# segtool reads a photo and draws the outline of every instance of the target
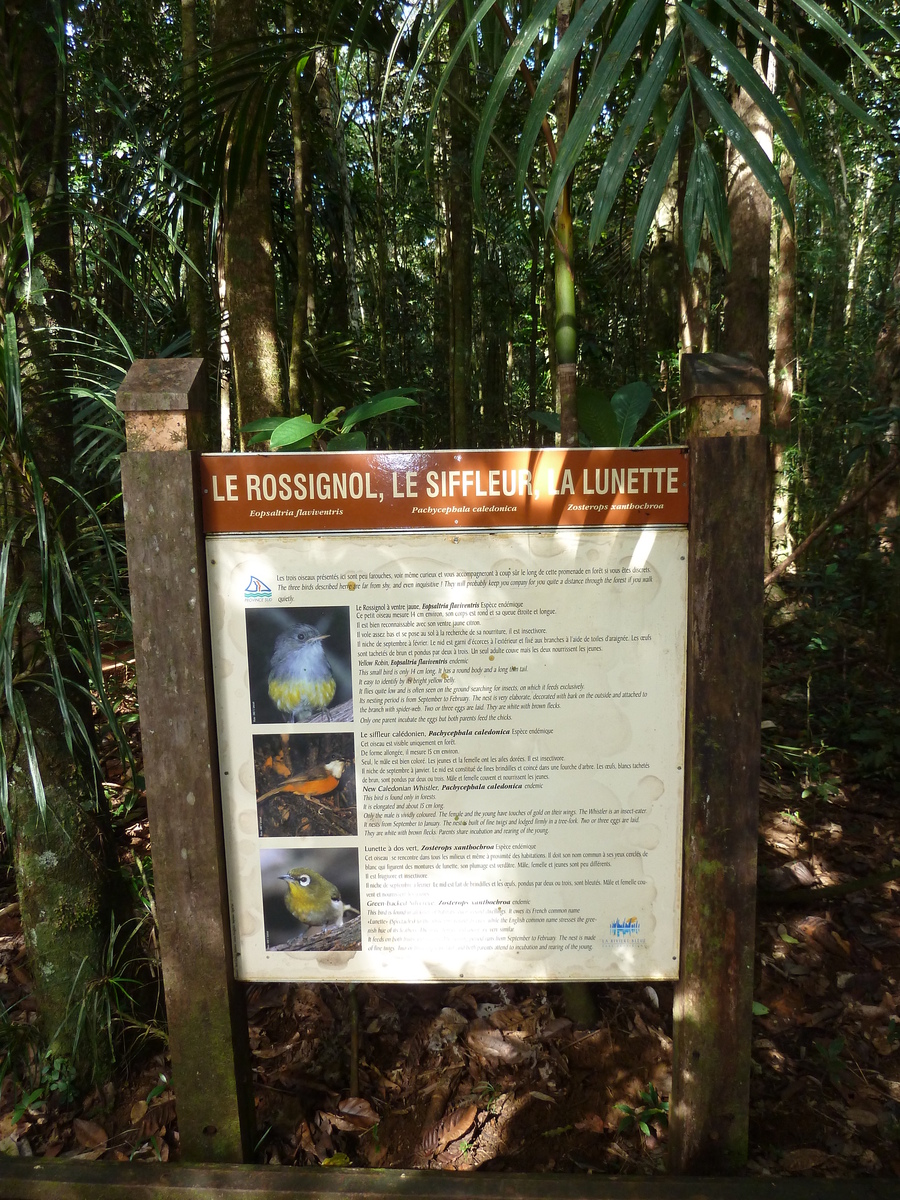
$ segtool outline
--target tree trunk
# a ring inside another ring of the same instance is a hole
[[[183,213],[186,254],[194,266],[186,266],[186,298],[191,337],[191,356],[208,360],[209,350],[208,304],[208,259],[204,226],[205,202],[197,183],[201,172],[200,111],[198,72],[198,46],[196,24],[196,0],[181,0],[183,126],[185,173],[189,181]],[[216,450],[221,448],[221,421],[215,389],[207,387],[206,439],[209,449]]]
[[[574,263],[575,244],[571,205],[571,181],[570,177],[557,204],[554,245],[555,319],[555,334],[561,446],[578,446],[577,393],[577,354],[576,297]],[[562,145],[577,93],[578,57],[563,80],[557,99],[557,145]],[[557,36],[560,41],[568,29],[573,9],[572,0],[562,0],[557,7]]]
[[[509,430],[507,418],[508,348],[511,311],[509,284],[499,248],[492,253],[487,245],[483,246],[481,279],[481,306],[484,349],[482,365],[482,432],[478,443],[491,447],[503,447],[509,445]]]
[[[450,388],[451,445],[458,448],[470,446],[470,423],[472,352],[473,223],[473,204],[470,173],[472,144],[470,116],[466,110],[469,96],[469,68],[467,56],[463,53],[453,73],[449,113],[448,239]],[[460,0],[450,13],[450,34],[452,47],[457,44],[465,26],[465,14]]]
[[[71,405],[52,340],[71,323],[65,71],[48,31],[54,26],[50,0],[6,4],[0,22],[0,58],[6,71],[12,111],[1,115],[10,137],[4,144],[17,189],[28,198],[35,235],[34,263],[48,283],[41,304],[19,301],[20,334],[29,346],[22,383],[24,436],[33,450],[36,472],[22,470],[25,445],[10,421],[2,467],[2,533],[17,518],[24,523],[10,559],[10,593],[20,585],[26,593],[9,665],[24,709],[14,723],[8,711],[1,720],[9,790],[13,858],[39,1023],[52,1052],[70,1060],[81,1078],[104,1074],[110,1061],[105,1030],[85,1011],[83,1039],[75,1049],[75,1021],[103,974],[104,950],[110,927],[108,880],[99,830],[103,814],[103,797],[91,769],[87,746],[74,741],[69,749],[57,697],[46,685],[50,678],[42,638],[52,639],[64,676],[77,682],[68,692],[68,704],[76,709],[90,737],[93,717],[79,690],[81,671],[69,654],[43,590],[50,566],[34,532],[26,539],[23,532],[36,523],[34,488],[50,507],[51,532],[60,534],[63,546],[74,544],[71,497],[53,480],[70,476],[73,454]],[[46,816],[40,813],[33,790],[23,727],[30,727],[46,800]],[[9,282],[26,267],[24,250],[5,263],[4,300]],[[5,206],[2,243],[9,247],[17,218]]]
[[[238,195],[228,197],[223,216],[224,279],[230,353],[235,390],[238,427],[257,419],[283,413],[273,252],[274,239],[269,180],[262,150],[260,159],[254,154],[246,183]],[[249,50],[257,36],[255,6],[243,0],[213,0],[213,49],[217,68]],[[234,141],[229,152],[238,150]]]
[[[796,362],[796,238],[786,219],[782,214],[778,250],[773,399],[773,422],[775,433],[772,449],[772,478],[770,492],[772,498],[769,560],[772,565],[790,551],[789,496],[784,477],[785,448],[790,434]],[[785,152],[781,178],[792,204],[795,192],[793,163]]]
[[[433,194],[436,223],[436,235],[434,240],[433,271],[432,350],[434,393],[448,396],[447,420],[433,440],[436,445],[449,445],[447,434],[452,418],[450,374],[451,357],[450,348],[450,299],[449,276],[450,247],[449,242],[449,137],[442,109],[438,116],[436,142],[437,152],[433,175]]]
[[[723,348],[727,354],[748,356],[768,380],[769,375],[768,333],[769,329],[769,275],[772,207],[770,199],[730,141],[728,155],[728,203],[733,251],[733,267],[726,282]],[[771,160],[773,151],[771,124],[747,92],[738,88],[731,105]],[[774,56],[768,56],[767,66],[774,74]]]
[[[677,255],[678,259],[678,317],[679,339],[682,354],[709,352],[711,251],[708,230],[704,226],[694,270],[689,271],[685,255],[683,218],[678,223]],[[689,122],[679,144],[677,159],[677,213],[683,214],[689,167],[694,148],[694,122]],[[688,30],[684,34],[689,64],[708,75],[710,67],[709,56],[694,34]],[[708,115],[704,109],[698,113],[697,123],[702,133],[708,123]]]
[[[303,362],[306,340],[309,335],[309,318],[313,287],[313,242],[312,149],[310,137],[312,121],[310,95],[315,75],[315,56],[311,53],[301,79],[294,70],[289,74],[289,85],[293,155],[292,195],[297,265],[297,285],[294,299],[289,360],[288,404],[290,413],[299,414],[303,407]],[[296,33],[295,5],[289,0],[285,7],[285,23],[288,34]]]
[[[331,193],[330,218],[327,223],[332,249],[334,288],[333,307],[337,327],[358,342],[362,331],[362,318],[357,274],[354,223],[349,172],[341,113],[340,93],[331,50],[318,51],[316,83],[320,121],[333,156],[328,173]]]

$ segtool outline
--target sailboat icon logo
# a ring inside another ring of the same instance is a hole
[[[271,598],[272,594],[271,588],[263,581],[254,575],[251,575],[249,581],[244,590],[244,594],[245,598],[250,600]]]

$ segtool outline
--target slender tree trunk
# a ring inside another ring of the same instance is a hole
[[[290,413],[298,414],[303,406],[303,361],[309,329],[310,304],[313,287],[313,250],[311,113],[310,92],[315,78],[315,56],[311,53],[302,77],[298,78],[296,71],[290,72],[289,80],[293,158],[292,194],[297,264],[297,285],[293,306],[289,368],[288,400]],[[295,5],[289,0],[285,7],[285,23],[288,34],[296,33]]]
[[[561,445],[578,446],[577,395],[577,355],[576,296],[574,263],[575,245],[571,205],[571,179],[569,179],[558,202],[555,221],[554,259],[555,307],[555,333]],[[578,62],[578,57],[565,77],[557,98],[557,145],[561,144],[566,133],[575,99]],[[573,8],[573,0],[562,0],[557,7],[557,36],[560,41],[569,27]]]
[[[728,143],[728,202],[733,250],[733,266],[725,285],[724,350],[733,355],[747,354],[765,377],[769,376],[768,336],[769,330],[769,278],[772,208],[770,199],[733,145]],[[731,105],[771,160],[773,152],[772,126],[747,92],[738,88]],[[768,56],[767,67],[774,75],[774,56]],[[757,62],[756,69],[762,74],[762,66]]]
[[[318,70],[316,81],[322,126],[331,145],[334,158],[333,183],[340,210],[336,214],[336,225],[331,233],[335,268],[335,286],[344,293],[335,298],[335,309],[342,327],[358,343],[362,332],[362,314],[359,293],[356,261],[355,230],[349,171],[343,127],[339,86],[331,50],[323,50],[317,54]]]
[[[507,418],[508,347],[511,312],[509,285],[503,266],[501,251],[497,250],[492,254],[485,245],[481,278],[481,306],[484,349],[482,365],[482,397],[483,431],[479,440],[482,445],[501,447],[509,444],[509,432]]]
[[[710,296],[711,252],[709,236],[705,226],[701,239],[696,263],[693,272],[688,269],[685,253],[683,220],[678,221],[678,266],[679,278],[678,313],[679,345],[682,353],[704,353],[710,350]],[[680,143],[677,158],[677,212],[683,214],[689,167],[694,148],[693,121],[687,125]],[[709,73],[709,56],[691,31],[686,31],[685,38],[689,63],[705,74]],[[702,109],[698,115],[698,123],[702,133],[708,123],[708,115]]]
[[[530,292],[529,299],[528,383],[528,405],[529,411],[537,410],[537,369],[539,330],[539,286],[542,243],[539,218],[533,197],[530,204],[531,259],[529,277]],[[528,444],[533,446],[538,444],[537,422],[530,420]]]
[[[238,426],[263,417],[282,414],[283,408],[273,252],[274,241],[269,178],[263,157],[254,156],[245,186],[240,194],[228,197],[223,216],[224,278],[232,375],[235,387]],[[257,35],[255,5],[243,0],[213,0],[213,55],[218,67],[251,49]]]
[[[437,150],[433,174],[433,193],[436,221],[436,234],[434,242],[433,269],[432,355],[434,365],[433,386],[436,394],[448,396],[447,421],[448,431],[452,418],[450,371],[450,343],[449,234],[449,204],[448,189],[449,137],[442,110],[439,115],[435,145]],[[437,440],[440,445],[449,444],[446,430],[442,427]]]
[[[790,434],[796,366],[796,238],[786,218],[781,216],[778,250],[773,398],[773,423],[775,431],[772,452],[772,523],[770,539],[770,562],[773,566],[790,551],[789,495],[784,476],[785,449]],[[793,204],[795,194],[794,165],[785,152],[785,162],[781,172],[782,182]]]
[[[870,165],[864,172],[864,182],[862,206],[856,226],[856,236],[852,245],[847,276],[847,294],[844,317],[844,327],[849,333],[853,324],[859,279],[868,233],[868,222],[870,205],[874,191],[875,175],[874,167]]]
[[[374,275],[375,316],[377,330],[379,365],[382,388],[388,388],[388,329],[387,298],[389,289],[393,287],[395,274],[388,251],[387,216],[384,187],[384,168],[381,139],[375,135],[372,140],[372,156],[375,196],[375,245],[377,266]],[[383,80],[384,62],[381,55],[370,52],[368,61],[370,70],[369,95],[380,95]],[[402,327],[402,342],[409,332],[405,321]],[[405,376],[406,370],[401,366],[401,377]],[[371,74],[373,62],[378,70]]]
[[[196,22],[196,0],[181,0],[183,128],[185,172],[189,182],[183,216],[186,253],[192,264],[185,267],[186,299],[191,338],[190,343],[192,356],[209,360],[208,290],[208,259],[204,224],[206,201],[197,184],[201,172],[200,109],[198,70],[199,55]],[[207,445],[212,450],[221,449],[221,424],[219,406],[215,389],[207,387],[206,433]]]
[[[449,140],[450,156],[448,186],[449,234],[450,392],[451,444],[454,448],[470,446],[470,418],[472,359],[473,209],[470,172],[472,143],[470,118],[466,108],[470,92],[468,58],[463,53],[453,73],[451,98],[449,105]],[[465,25],[465,14],[460,0],[450,13],[450,34],[452,47],[458,43]]]
[[[55,636],[45,627],[44,584],[49,568],[40,551],[36,534],[20,537],[13,544],[8,592],[24,588],[20,623],[13,640],[11,673],[21,678],[15,689],[23,701],[46,796],[46,817],[40,814],[33,793],[25,741],[7,713],[2,719],[12,830],[12,852],[39,1023],[53,1053],[70,1059],[82,1078],[105,1072],[110,1062],[102,1031],[87,1012],[83,1039],[76,1051],[74,1036],[79,1009],[103,971],[103,953],[110,926],[109,881],[100,833],[105,818],[104,801],[85,747],[69,749],[56,696],[28,676],[50,677],[41,638]],[[28,198],[35,235],[33,262],[48,282],[41,306],[19,297],[19,336],[28,342],[29,354],[23,366],[22,395],[25,435],[32,447],[40,479],[27,480],[12,430],[6,439],[0,510],[3,534],[17,518],[27,527],[35,521],[34,487],[57,515],[55,527],[69,546],[75,542],[70,495],[55,481],[71,475],[73,410],[60,373],[57,334],[71,323],[69,263],[70,259],[65,68],[49,35],[54,16],[50,0],[33,0],[28,4],[7,2],[0,17],[0,52],[8,87],[3,99],[4,153],[3,166],[12,172],[16,188]],[[65,676],[83,683],[81,672],[59,637],[54,647]],[[23,251],[4,263],[7,279],[27,276]],[[9,248],[15,223],[11,208],[5,204],[1,243]],[[90,733],[93,719],[88,704],[69,698]]]

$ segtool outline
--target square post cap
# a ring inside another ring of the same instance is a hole
[[[124,415],[128,451],[174,451],[200,448],[202,437],[202,426],[206,392],[205,363],[203,359],[137,359],[131,366],[117,392],[116,399],[117,408]]]
[[[681,382],[682,398],[688,409],[687,420],[689,436],[746,436],[761,433],[764,406],[768,388],[762,372],[748,360],[719,353],[683,354],[681,360]]]

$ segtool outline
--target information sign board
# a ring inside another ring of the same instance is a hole
[[[378,980],[385,981],[670,978],[678,975],[687,571],[687,457],[681,449],[641,451],[463,451],[404,454],[204,455],[201,462],[228,876],[238,977],[255,980]]]

